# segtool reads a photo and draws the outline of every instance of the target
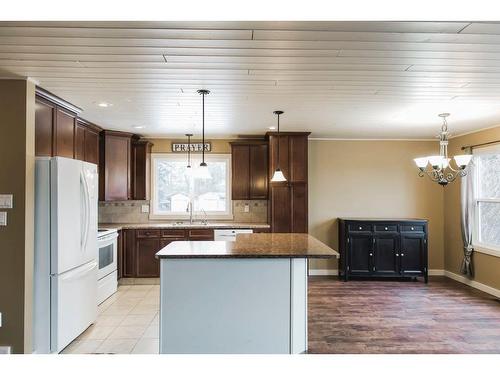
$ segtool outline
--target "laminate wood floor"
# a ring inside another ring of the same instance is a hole
[[[445,277],[432,277],[428,283],[408,281],[354,281],[344,282],[332,277],[309,277],[308,311],[309,315],[309,352],[334,354],[351,353],[500,353],[500,303],[494,297]]]

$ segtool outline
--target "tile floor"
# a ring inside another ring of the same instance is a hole
[[[159,350],[159,285],[121,285],[116,293],[100,305],[98,309],[98,317],[96,322],[70,344],[62,353],[67,354],[88,354],[92,353],[105,354],[157,354]]]

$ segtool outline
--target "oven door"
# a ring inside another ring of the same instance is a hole
[[[113,233],[98,239],[98,244],[99,248],[98,255],[98,278],[99,280],[111,273],[117,270],[117,241],[118,233]]]

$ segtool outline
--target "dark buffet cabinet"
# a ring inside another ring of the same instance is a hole
[[[339,276],[346,281],[351,277],[413,277],[422,276],[427,284],[428,280],[428,220],[418,219],[393,220],[387,219],[341,219],[339,221],[339,243],[340,251]]]

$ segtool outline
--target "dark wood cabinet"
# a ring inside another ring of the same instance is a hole
[[[136,277],[159,277],[159,259],[156,258],[155,255],[160,249],[160,238],[138,238],[136,241]]]
[[[70,112],[59,108],[57,108],[56,113],[56,118],[54,135],[55,143],[55,155],[70,158],[74,158],[74,135],[76,119],[76,114]]]
[[[387,219],[377,220],[339,219],[339,245],[340,249],[339,276],[347,281],[349,277],[363,276],[368,277],[409,277],[423,276],[426,283],[428,278],[428,270],[427,239],[428,231],[427,221],[419,219],[399,220],[391,220]]]
[[[278,139],[277,133],[268,133],[267,136],[269,140],[269,158],[268,179],[271,180],[275,170],[279,166],[287,180],[286,182],[270,182],[270,214],[271,228],[273,232],[283,232],[308,233],[308,183],[307,179],[308,173],[307,165],[308,159],[308,142],[307,138],[310,133],[300,133],[288,132],[281,134]],[[278,141],[279,143],[279,156],[278,153]]]
[[[53,136],[56,106],[52,103],[37,96],[35,106],[35,152],[36,156],[53,156]]]
[[[133,137],[132,140],[132,177],[133,181],[132,198],[135,200],[148,200],[150,195],[150,179],[151,149],[153,145],[151,142]]]
[[[427,262],[426,241],[426,237],[424,233],[401,233],[400,263],[400,269],[402,274],[407,276],[418,275],[420,274],[422,269],[426,267]]]
[[[232,200],[268,200],[268,147],[267,142],[256,141],[250,142],[241,142],[231,142],[232,162]]]
[[[122,234],[123,256],[123,264],[122,268],[123,272],[123,277],[135,277],[136,273],[136,254],[135,244],[136,238],[134,229],[128,229],[122,230]]]
[[[131,143],[133,134],[129,133],[105,130],[101,134],[100,147],[99,170],[100,174],[99,179],[99,200],[103,201],[126,200],[131,199],[132,194],[131,163]]]
[[[74,154],[74,158],[80,160],[85,161],[85,125],[79,121],[77,121],[76,124],[75,129]]]
[[[118,280],[122,278],[123,276],[124,256],[123,236],[123,232],[122,230],[118,230],[117,247],[117,278]]]
[[[70,104],[45,92],[37,90],[35,109],[35,156],[60,156],[69,158],[73,158],[91,163],[98,164],[99,158],[99,134],[102,129],[98,126],[88,122],[78,117],[76,113],[68,108],[78,109]],[[49,100],[49,98],[57,99],[57,102]]]
[[[156,277],[160,276],[159,260],[154,256],[157,252],[170,243],[174,241],[212,241],[214,238],[214,229],[208,228],[176,229],[143,228],[139,229],[124,229],[120,231],[118,261],[119,273],[120,277],[138,277],[136,278]],[[255,232],[267,232],[268,228],[256,229]],[[120,249],[120,242],[122,248]]]

